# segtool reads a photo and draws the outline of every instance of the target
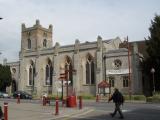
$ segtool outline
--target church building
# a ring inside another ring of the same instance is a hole
[[[70,45],[65,45],[63,46],[56,42],[53,47],[53,34],[54,28],[50,24],[48,28],[42,27],[38,19],[36,22],[32,27],[26,27],[25,24],[22,24],[21,29],[21,49],[19,53],[19,61],[7,63],[10,66],[12,75],[12,83],[11,87],[10,92],[13,92],[17,90],[21,90],[35,95],[40,96],[45,93],[52,95],[61,94],[63,91],[64,96],[72,94],[81,95],[79,94],[95,95],[99,93],[98,86],[102,81],[106,81],[109,85],[110,89],[109,92],[113,92],[113,87],[119,88],[123,93],[127,94],[130,92],[133,94],[142,94],[142,77],[140,67],[140,61],[143,56],[138,52],[136,43],[132,44],[132,48],[129,53],[128,48],[119,46],[123,43],[119,37],[114,38],[106,40],[99,36],[97,38],[94,42],[89,42],[81,43],[77,38],[74,44]]]

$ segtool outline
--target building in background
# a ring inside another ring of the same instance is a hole
[[[21,41],[21,49],[19,55],[19,61],[11,63],[7,63],[11,68],[12,76],[13,80],[11,88],[11,92],[18,90],[22,90],[40,96],[45,93],[56,95],[58,93],[62,92],[61,89],[62,86],[61,83],[60,75],[64,73],[68,76],[65,78],[69,81],[68,90],[68,94],[76,93],[76,95],[83,94],[90,94],[94,95],[98,94],[98,85],[101,81],[106,80],[111,86],[111,93],[113,87],[118,87],[122,91],[127,94],[130,89],[131,89],[132,94],[142,94],[142,77],[141,72],[139,68],[139,64],[141,56],[140,55],[137,47],[137,43],[133,43],[133,48],[130,61],[131,65],[131,86],[129,86],[128,76],[129,70],[128,65],[128,50],[124,47],[121,48],[120,45],[123,44],[120,38],[117,37],[113,39],[105,40],[98,36],[97,41],[93,42],[88,42],[82,43],[77,39],[74,44],[61,46],[58,42],[52,47],[53,40],[52,35],[53,28],[50,24],[48,28],[43,28],[40,24],[38,19],[33,27],[26,28],[25,24],[22,24]],[[63,85],[64,89],[64,94],[66,94],[66,81],[64,81],[65,84]]]

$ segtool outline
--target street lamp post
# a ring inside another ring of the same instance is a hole
[[[129,87],[129,97],[131,101],[131,93],[132,95],[131,90],[132,90],[131,87],[131,67],[130,54],[131,56],[130,51],[130,47],[128,37],[127,35],[126,41],[127,41],[128,55],[128,68],[129,72],[128,70],[129,73],[128,73]]]
[[[62,86],[61,85],[62,91],[61,98],[63,101],[63,81],[64,81],[66,77],[65,78],[65,73],[60,73],[60,78]]]
[[[155,69],[153,68],[151,68],[152,77],[153,83],[153,91],[155,94],[155,82],[154,77]]]
[[[73,69],[69,70],[66,69],[65,71],[66,83],[67,83],[66,86],[66,95],[68,99],[68,88],[69,88],[68,83],[69,79],[68,81],[69,77],[69,72],[73,72],[72,73],[77,71]]]

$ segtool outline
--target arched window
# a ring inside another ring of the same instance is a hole
[[[50,77],[49,74],[50,69],[49,71],[49,65],[46,65],[46,85],[49,85],[49,81],[50,83],[49,78]]]
[[[32,40],[28,39],[28,49],[31,49],[31,41]]]
[[[123,76],[123,87],[128,87],[128,76]]]
[[[34,67],[30,66],[29,71],[29,85],[32,85],[33,83],[33,68]]]
[[[68,56],[66,57],[65,68],[67,76],[67,78],[66,79],[70,81],[71,81],[70,85],[73,85],[73,71],[71,61],[71,60]]]
[[[35,66],[32,60],[29,68],[29,85],[34,85],[34,81],[35,73]]]
[[[16,81],[17,80],[13,79],[11,84],[12,88],[11,86],[11,91],[12,93],[16,91],[17,90]]]
[[[47,40],[45,38],[43,41],[43,47],[47,47]]]
[[[114,87],[115,82],[115,78],[112,76],[110,76],[109,79],[109,83],[111,87]]]
[[[86,66],[86,84],[95,84],[95,64],[93,60],[92,56],[89,55],[87,59]]]
[[[50,60],[48,60],[48,62],[45,69],[46,69],[46,75],[45,84],[48,85],[52,85],[52,80],[53,68],[52,64]]]

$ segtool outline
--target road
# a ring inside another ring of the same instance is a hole
[[[15,99],[0,99],[0,105],[2,106],[4,101],[10,102],[9,103],[9,116],[10,120],[21,120],[23,117],[23,120],[54,120],[52,119],[61,120],[117,120],[119,116],[118,114],[113,118],[111,118],[111,116],[109,114],[114,111],[114,105],[113,103],[109,103],[105,101],[98,102],[92,101],[87,101],[83,102],[83,112],[79,112],[79,109],[77,108],[61,108],[59,118],[55,118],[57,117],[53,115],[55,107],[53,106],[45,106],[45,107],[41,105],[39,100],[23,100],[23,103],[19,104],[17,104]],[[160,118],[160,104],[139,103],[130,103],[128,102],[123,104],[122,109],[124,114],[125,120],[159,120]],[[90,109],[85,109],[88,108]],[[65,117],[60,117],[63,116]]]
[[[160,118],[160,104],[155,104],[137,103],[125,103],[122,107],[123,112],[124,114],[125,120],[159,120]],[[85,106],[94,108],[92,110],[85,113],[78,114],[73,116],[67,117],[64,119],[62,120],[114,120],[118,119],[119,115],[118,114],[113,118],[109,115],[114,109],[114,105],[113,103],[101,102],[98,103],[94,102],[85,102]]]

